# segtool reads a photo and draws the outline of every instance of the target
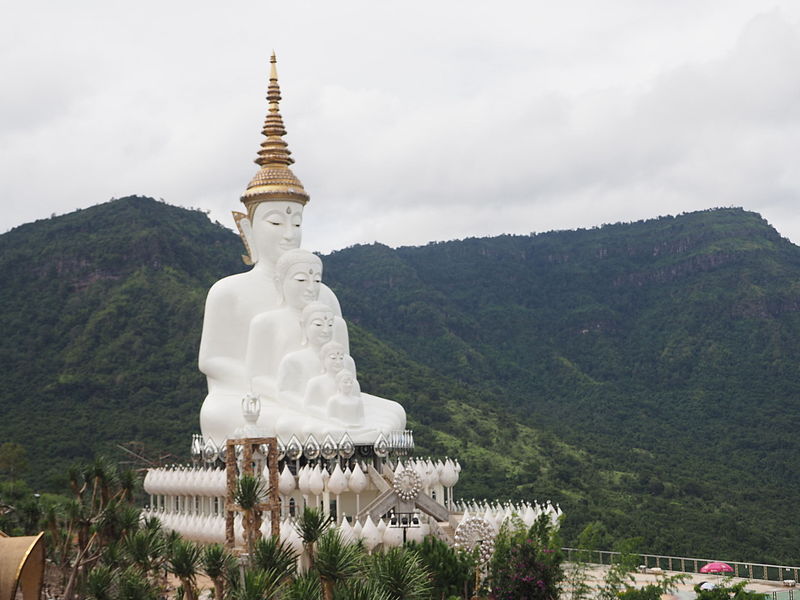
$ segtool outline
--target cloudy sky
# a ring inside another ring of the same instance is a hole
[[[450,0],[268,1],[42,1],[4,2],[0,27],[0,195],[0,230],[130,194],[150,195],[173,204],[210,210],[210,217],[232,227],[230,215],[252,174],[264,116],[269,53],[276,49],[283,97],[282,110],[297,173],[312,197],[306,213],[304,247],[325,251],[367,241],[403,245],[464,237],[584,227],[720,206],[741,206],[760,213],[785,236],[800,244],[800,3],[795,0],[534,0],[471,2]]]

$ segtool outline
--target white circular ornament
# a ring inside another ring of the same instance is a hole
[[[394,477],[393,486],[394,490],[401,499],[407,503],[416,499],[422,488],[422,480],[419,474],[413,468],[406,468]]]
[[[472,517],[463,520],[456,529],[455,536],[455,546],[471,552],[477,547],[478,549],[478,560],[481,565],[488,563],[494,551],[496,533],[491,524],[486,520],[480,517]]]

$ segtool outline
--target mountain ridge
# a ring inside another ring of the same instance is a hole
[[[563,531],[569,540],[589,521],[602,520],[611,539],[639,534],[648,551],[691,555],[727,552],[727,559],[800,560],[789,540],[794,530],[789,489],[799,481],[795,433],[800,418],[800,249],[778,235],[760,216],[740,209],[715,210],[584,230],[439,242],[418,247],[356,246],[323,256],[326,282],[336,291],[350,326],[353,351],[364,390],[400,401],[408,412],[421,451],[460,456],[465,467],[459,489],[464,494],[560,501],[568,515]],[[0,237],[0,415],[0,436],[27,446],[38,487],[56,487],[67,463],[96,451],[113,452],[115,443],[137,440],[185,456],[189,434],[196,432],[205,383],[195,364],[207,288],[220,277],[244,270],[238,237],[203,214],[141,197],[130,197],[13,229]]]

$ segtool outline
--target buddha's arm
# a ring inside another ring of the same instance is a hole
[[[211,384],[219,383],[223,385],[235,382],[241,382],[245,381],[245,376],[244,369],[240,361],[233,358],[224,356],[214,356],[200,361],[199,367],[201,372],[205,374]]]
[[[326,393],[326,375],[321,375],[311,379],[306,386],[303,402],[303,406],[307,409],[317,410],[321,412],[325,410],[328,397]]]
[[[272,346],[275,340],[276,334],[275,323],[270,313],[263,313],[254,317],[250,325],[245,362],[245,375],[253,393],[266,396],[274,399],[277,395],[277,390],[274,370],[273,366],[275,350]]]
[[[302,353],[298,352],[294,352],[285,356],[280,362],[277,375],[277,389],[281,392],[294,392],[300,394],[304,391],[306,382],[303,378],[303,369],[299,363],[303,357]]]
[[[243,340],[237,339],[237,334],[239,330],[231,317],[232,306],[221,289],[214,286],[209,292],[206,303],[198,361],[199,370],[206,375],[210,382],[227,383],[244,380],[244,368],[242,358],[238,356],[236,350],[243,345]]]

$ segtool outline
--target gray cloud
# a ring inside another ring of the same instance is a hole
[[[765,6],[756,0],[692,2],[611,2],[599,13],[592,2],[574,0],[560,4],[505,2],[474,6],[454,1],[378,5],[362,0],[336,5],[320,2],[269,7],[239,0],[223,11],[211,3],[177,1],[164,5],[147,0],[124,8],[96,1],[59,6],[18,5],[14,19],[0,25],[0,71],[6,84],[0,102],[0,143],[7,153],[0,166],[4,207],[0,229],[135,192],[165,198],[168,202],[211,210],[211,217],[230,225],[229,215],[251,175],[265,109],[266,59],[272,47],[278,50],[287,138],[297,161],[295,169],[313,198],[306,214],[306,247],[325,250],[373,240],[398,245],[469,236],[580,227],[735,204],[761,212],[783,234],[800,242],[800,217],[796,208],[800,179],[792,160],[800,141],[800,8],[788,1]]]

